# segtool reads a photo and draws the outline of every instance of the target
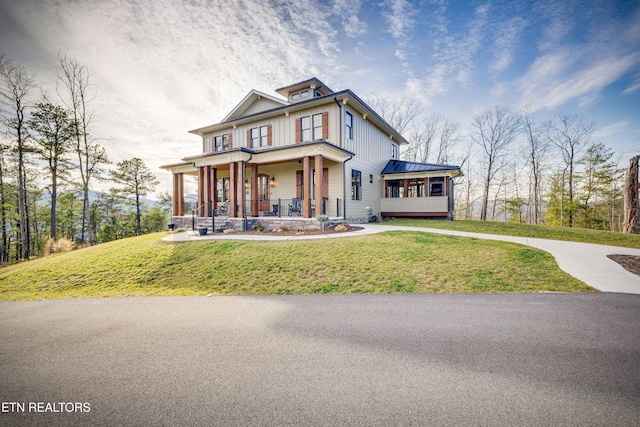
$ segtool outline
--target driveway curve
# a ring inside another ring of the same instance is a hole
[[[640,256],[640,249],[574,242],[522,237],[496,235],[418,227],[396,226],[373,224],[362,224],[363,229],[353,232],[322,235],[280,236],[258,235],[210,235],[201,237],[188,233],[173,234],[164,238],[168,241],[195,241],[212,239],[249,240],[298,240],[320,238],[339,238],[374,234],[392,230],[423,232],[509,242],[525,245],[543,250],[553,255],[562,270],[592,287],[603,292],[614,292],[636,294],[640,294],[640,277],[626,270],[616,262],[608,258],[607,255],[618,254]]]

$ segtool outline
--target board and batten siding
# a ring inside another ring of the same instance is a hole
[[[391,147],[393,142],[388,135],[372,124],[359,113],[346,106],[346,110],[353,115],[353,140],[345,139],[345,148],[355,153],[354,157],[346,163],[345,189],[347,198],[346,203],[346,217],[354,221],[368,221],[368,214],[367,207],[371,208],[372,214],[379,217],[381,210],[381,199],[383,192],[384,184],[381,178],[381,172],[391,157]],[[351,170],[359,170],[362,174],[361,200],[351,200]],[[373,178],[371,183],[370,176]]]

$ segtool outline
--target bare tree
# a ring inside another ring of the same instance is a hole
[[[95,231],[91,229],[91,222],[89,221],[90,211],[89,194],[91,179],[105,173],[101,166],[109,163],[105,150],[96,143],[90,136],[90,125],[94,115],[87,109],[90,99],[88,91],[89,83],[92,73],[88,67],[69,57],[64,52],[59,52],[58,57],[62,72],[58,77],[57,91],[60,97],[72,114],[76,130],[75,134],[76,150],[83,192],[83,208],[81,234],[81,244],[85,242],[87,233],[91,244],[93,241],[92,236],[95,236]]]
[[[557,147],[561,153],[564,164],[564,171],[566,174],[566,182],[568,186],[568,199],[566,208],[563,207],[563,216],[565,208],[568,214],[568,226],[572,227],[574,223],[575,209],[575,193],[574,189],[575,175],[575,165],[577,161],[577,156],[590,140],[595,128],[595,123],[591,121],[587,121],[581,116],[563,113],[559,113],[556,120],[549,120],[545,125],[546,134],[548,141]],[[562,190],[564,194],[564,181]]]
[[[447,163],[450,152],[455,143],[460,140],[459,128],[461,127],[459,123],[448,119],[438,113],[433,113],[431,116],[413,126],[411,131],[408,136],[410,143],[410,147],[405,153],[405,159],[418,162],[427,163],[432,161],[438,163]]]
[[[392,102],[384,99],[374,97],[367,100],[371,107],[376,111],[397,131],[403,135],[411,131],[413,127],[417,124],[416,121],[422,112],[420,105],[416,100],[397,100]]]
[[[493,109],[486,110],[473,118],[471,138],[482,150],[484,170],[484,184],[481,213],[481,220],[487,221],[487,215],[490,186],[497,173],[507,164],[501,161],[506,154],[508,148],[514,140],[519,132],[521,127],[521,120],[519,115],[512,112],[507,107],[496,107]]]
[[[541,203],[542,195],[542,177],[541,166],[544,161],[549,145],[547,140],[543,138],[542,129],[534,123],[531,117],[531,104],[529,103],[522,106],[522,113],[523,127],[527,142],[528,162],[531,171],[532,195],[530,206],[532,206],[532,216],[531,220],[535,224],[541,223],[542,213]]]
[[[0,55],[0,78],[2,79],[0,87],[0,105],[2,105],[2,117],[7,132],[16,144],[16,151],[18,159],[18,206],[20,222],[21,257],[26,260],[30,255],[30,234],[26,183],[25,156],[27,149],[27,134],[25,113],[27,108],[27,98],[34,85],[34,76],[27,74],[24,68],[15,65],[3,55]]]
[[[451,150],[457,142],[461,140],[460,131],[460,123],[446,118],[442,118],[439,135],[439,145],[436,160],[437,163],[446,163],[450,161]]]
[[[408,136],[410,143],[409,147],[404,154],[404,158],[410,161],[427,163],[434,150],[434,143],[437,137],[439,121],[439,116],[434,114],[428,119],[421,122],[414,126]]]

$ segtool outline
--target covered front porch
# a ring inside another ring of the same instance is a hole
[[[345,182],[343,163],[351,157],[350,153],[323,141],[318,141],[279,149],[253,150],[242,148],[185,158],[182,163],[162,167],[173,172],[173,223],[184,223],[185,219],[191,223],[204,222],[206,218],[218,219],[255,218],[269,219],[296,218],[310,219],[322,215],[337,218],[344,217],[343,187]],[[185,179],[189,175],[197,178],[197,200],[193,208],[185,204]]]

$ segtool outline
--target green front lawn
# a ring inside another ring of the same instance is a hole
[[[628,234],[598,230],[579,228],[555,227],[536,225],[482,221],[457,220],[451,221],[441,220],[396,219],[382,222],[383,225],[393,225],[432,228],[490,234],[570,241],[626,247],[640,249],[640,235]]]
[[[510,243],[413,232],[390,231],[379,235],[320,240],[275,242],[221,241],[207,241],[176,244],[161,241],[164,232],[112,242],[68,253],[55,255],[0,269],[0,300],[151,295],[264,294],[353,293],[395,293],[410,292],[423,293],[484,292],[593,291],[590,287],[559,270],[552,256],[542,251]]]

